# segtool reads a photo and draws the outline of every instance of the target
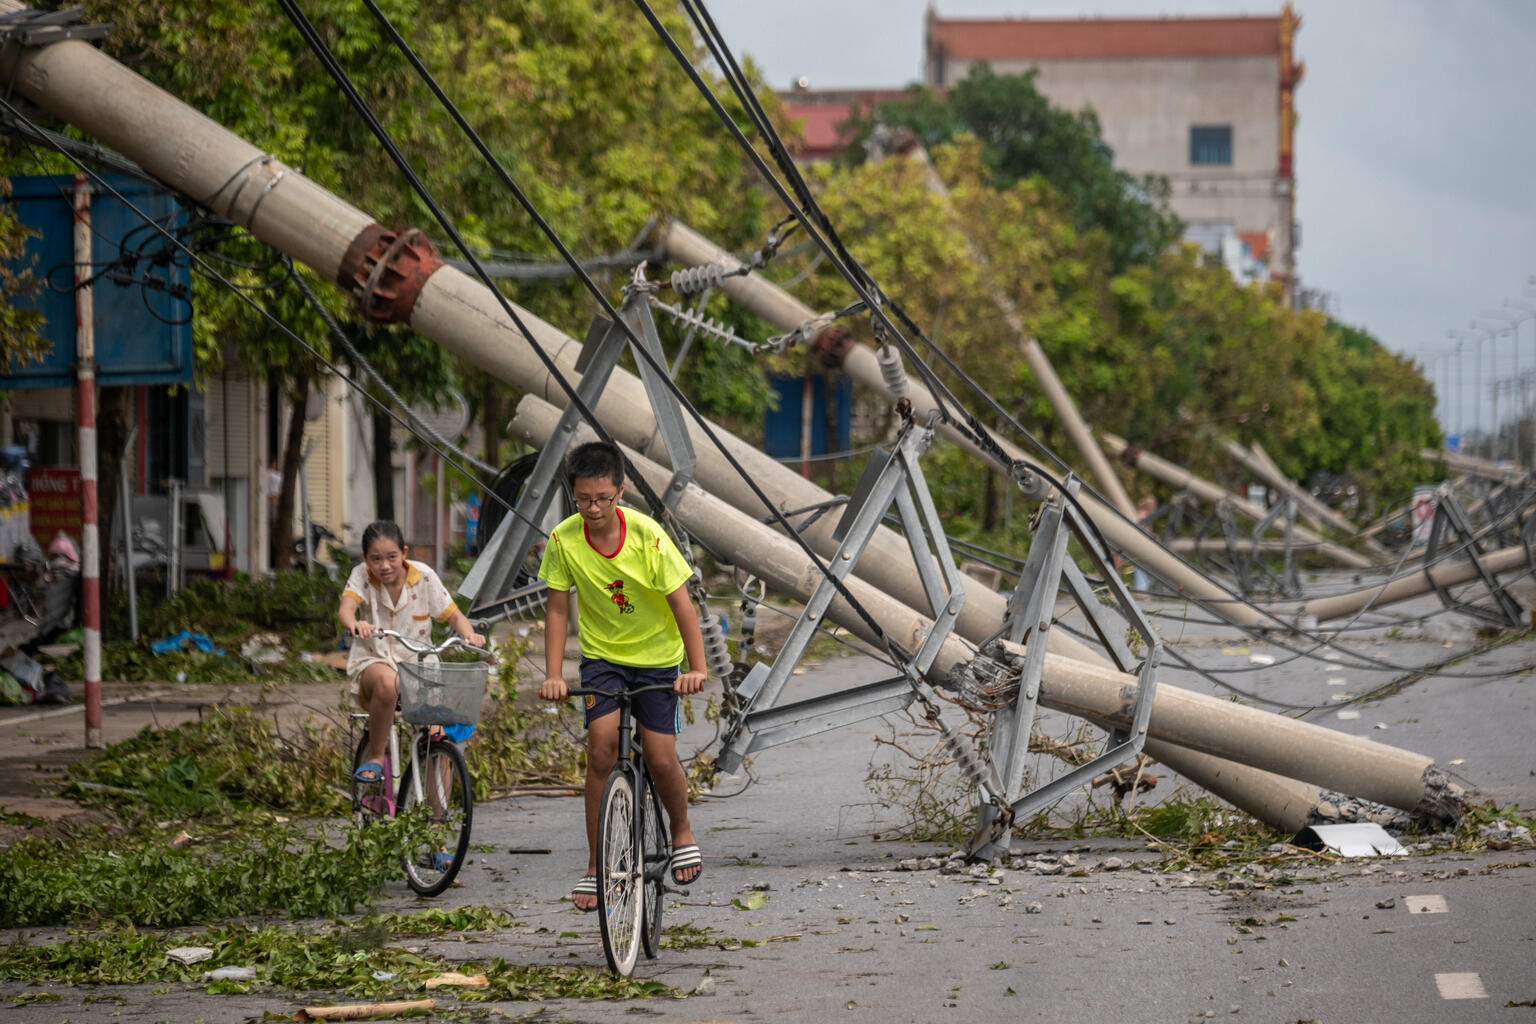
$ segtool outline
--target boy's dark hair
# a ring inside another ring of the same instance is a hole
[[[372,523],[363,530],[361,544],[364,555],[375,541],[382,540],[392,541],[403,550],[406,546],[401,529],[395,522],[388,520],[380,520]]]
[[[602,441],[594,441],[579,445],[570,452],[567,461],[567,479],[572,485],[579,478],[609,478],[617,487],[624,483],[624,461],[621,453],[615,445]]]

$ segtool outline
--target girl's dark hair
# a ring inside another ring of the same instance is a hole
[[[622,454],[615,445],[602,441],[593,441],[578,446],[572,450],[567,459],[567,470],[568,480],[572,484],[579,478],[609,478],[617,487],[624,483],[624,464]]]
[[[392,541],[403,550],[406,546],[401,529],[395,522],[388,520],[380,520],[372,523],[363,531],[361,543],[365,555],[374,542],[380,540]]]

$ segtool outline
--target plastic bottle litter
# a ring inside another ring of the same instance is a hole
[[[203,976],[204,981],[219,980],[242,981],[254,980],[256,973],[254,967],[244,966],[227,966],[205,972]]]

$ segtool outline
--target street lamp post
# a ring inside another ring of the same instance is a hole
[[[1525,400],[1525,389],[1520,371],[1518,330],[1516,330],[1514,371],[1516,379],[1521,382],[1519,394],[1520,398],[1519,413],[1516,426],[1517,450],[1517,462],[1519,462],[1519,446],[1528,412]],[[1536,332],[1536,305],[1515,300],[1505,299],[1503,306],[1517,310],[1524,314],[1516,319],[1516,323],[1530,319],[1533,323],[1533,332]]]
[[[1458,450],[1464,450],[1461,446],[1466,437],[1466,405],[1464,395],[1466,373],[1463,357],[1466,340],[1459,331],[1452,329],[1447,331],[1447,337],[1455,343],[1452,368],[1455,372],[1455,411],[1454,415],[1455,431],[1458,441]]]
[[[1481,356],[1483,343],[1492,333],[1473,324],[1473,329],[1454,329],[1448,332],[1448,336],[1459,340],[1458,351],[1470,342],[1473,367],[1471,422],[1471,433],[1467,434],[1465,419],[1462,426],[1463,450],[1471,454],[1477,453],[1466,447],[1467,438],[1481,436],[1481,411],[1482,375]],[[1465,392],[1465,366],[1461,367],[1462,383],[1459,392]],[[1459,402],[1466,402],[1466,394],[1458,394]]]
[[[1500,310],[1482,311],[1472,322],[1472,327],[1480,327],[1479,321],[1500,325],[1490,332],[1490,340],[1499,335],[1507,334],[1512,337],[1517,373],[1518,371],[1518,334],[1516,327],[1520,319]],[[1496,343],[1490,343],[1491,354],[1490,367],[1494,383],[1492,391],[1493,439],[1493,448],[1491,453],[1497,462],[1501,425],[1498,414],[1498,389],[1497,350]],[[1517,426],[1513,458],[1515,463],[1519,463],[1518,427]]]

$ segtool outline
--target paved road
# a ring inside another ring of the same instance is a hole
[[[770,750],[756,758],[757,780],[736,797],[705,799],[694,812],[707,860],[704,878],[668,910],[668,922],[708,930],[716,945],[667,953],[638,972],[689,992],[708,974],[716,992],[687,999],[498,1006],[506,1014],[576,1022],[814,1020],[927,1022],[971,1018],[1101,1022],[1206,1020],[1376,1022],[1512,1021],[1535,1013],[1536,982],[1536,869],[1532,850],[1296,865],[1274,876],[1161,873],[1143,843],[1124,840],[1015,842],[1015,861],[1002,867],[900,869],[904,860],[944,857],[945,847],[873,839],[901,822],[899,810],[877,803],[864,784],[871,764],[890,751],[872,741],[893,727],[875,722]],[[1340,659],[1255,667],[1253,655],[1285,656],[1278,648],[1242,643],[1209,627],[1185,630],[1186,651],[1208,669],[1265,668],[1219,678],[1269,699],[1321,706],[1313,721],[1413,749],[1455,766],[1464,784],[1507,803],[1536,808],[1536,758],[1530,750],[1532,678],[1519,670],[1536,659],[1536,642],[1515,642],[1338,717],[1335,693],[1360,693],[1410,666],[1478,643],[1471,622],[1442,618],[1368,630],[1339,645]],[[529,797],[484,804],[476,819],[476,841],[487,845],[447,901],[506,907],[524,924],[473,946],[439,942],[439,951],[532,964],[603,964],[593,918],[576,914],[563,897],[583,865],[578,801]],[[7,1014],[16,1022],[189,1020],[232,1021],[291,1011],[306,1000],[285,991],[215,998],[192,986],[157,994],[148,986],[107,993],[48,986],[62,1001],[18,1006]],[[851,657],[805,673],[793,685],[807,694],[877,677],[878,664]],[[760,909],[740,910],[732,901],[761,888],[768,900]],[[1168,672],[1167,680],[1216,690],[1188,673]],[[418,906],[401,887],[388,896],[392,907]],[[88,1000],[122,995],[122,1005]],[[28,991],[6,983],[5,998]]]

